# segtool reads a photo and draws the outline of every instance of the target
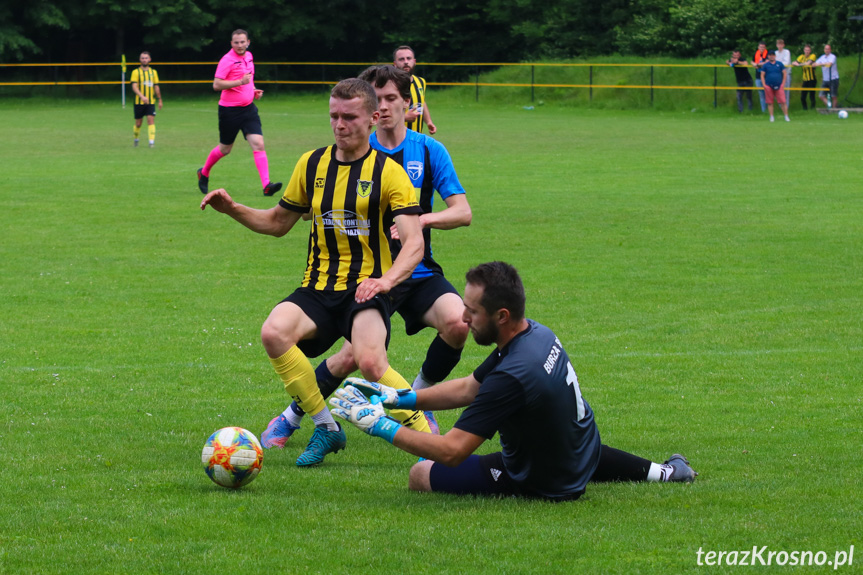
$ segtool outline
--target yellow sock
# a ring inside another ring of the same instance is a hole
[[[154,144],[156,128],[154,124],[150,125],[148,125],[148,132],[149,142]]]
[[[312,416],[318,414],[327,407],[318,387],[314,371],[308,359],[298,347],[294,346],[278,358],[269,358],[276,372],[284,383],[285,388],[288,393],[306,413]]]
[[[419,431],[432,433],[427,420],[422,411],[407,410],[396,409],[390,410],[389,414],[407,427]],[[404,378],[390,366],[380,379],[379,383],[398,389],[410,389],[410,386]]]
[[[139,139],[140,131],[141,131],[141,127],[137,125],[134,125],[133,128],[134,139]]]

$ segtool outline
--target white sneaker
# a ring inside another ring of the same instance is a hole
[[[787,114],[785,117],[785,121],[788,122],[790,122],[790,118]]]
[[[775,120],[774,116],[770,116],[770,122],[774,122]]]

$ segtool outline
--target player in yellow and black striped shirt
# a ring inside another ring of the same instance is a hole
[[[393,160],[371,148],[368,138],[378,119],[376,92],[367,82],[351,78],[336,85],[330,97],[330,119],[336,145],[306,153],[300,159],[280,203],[265,211],[237,204],[223,188],[207,194],[200,205],[227,214],[255,232],[279,237],[289,232],[305,212],[312,215],[306,272],[301,286],[274,308],[262,327],[262,341],[272,364],[292,398],[313,420],[317,427],[304,453],[296,460],[299,467],[321,463],[327,454],[344,448],[346,436],[327,409],[308,358],[320,355],[342,336],[353,343],[354,358],[365,378],[408,390],[410,386],[388,363],[386,350],[390,331],[391,301],[387,294],[396,285],[408,278],[423,256],[424,243],[418,217],[422,211],[416,199],[412,183],[402,168]],[[411,428],[429,432],[429,426],[422,412],[402,410],[390,413]],[[394,221],[403,245],[396,259],[392,262],[386,232]]]
[[[131,81],[132,89],[135,94],[134,113],[135,122],[134,131],[134,146],[138,146],[143,117],[147,116],[149,145],[153,148],[155,141],[155,101],[158,100],[158,109],[162,110],[162,100],[157,72],[149,66],[151,59],[150,53],[145,51],[140,54],[139,60],[142,65],[131,73]]]
[[[422,133],[425,123],[428,127],[430,135],[436,134],[436,127],[431,118],[429,109],[425,100],[426,82],[423,78],[413,75],[413,70],[416,65],[415,52],[408,46],[404,45],[397,47],[393,54],[393,65],[411,75],[411,82],[409,107],[405,114],[407,129]]]

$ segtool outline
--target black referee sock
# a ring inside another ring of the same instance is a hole
[[[627,452],[604,445],[601,445],[599,464],[591,479],[592,482],[633,481],[633,482],[646,481],[652,462]]]
[[[457,349],[449,346],[438,334],[430,345],[427,354],[425,361],[422,366],[422,372],[427,380],[436,383],[440,382],[446,379],[459,362],[462,354],[462,349]]]

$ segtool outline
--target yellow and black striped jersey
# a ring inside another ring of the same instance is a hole
[[[132,71],[131,78],[131,83],[137,83],[139,91],[148,99],[150,104],[155,104],[155,96],[154,87],[159,84],[158,74],[154,69],[149,67],[146,69],[139,67]],[[141,98],[136,93],[135,98],[135,104],[142,104]]]
[[[814,63],[816,60],[816,56],[810,53],[809,57],[804,54],[798,55],[797,62],[800,64],[803,71],[803,81],[813,81],[816,79],[815,74],[815,69],[810,65],[805,65],[807,61]]]
[[[309,241],[307,265],[302,285],[316,290],[341,291],[352,289],[368,277],[381,277],[392,265],[392,255],[389,247],[388,232],[395,216],[403,214],[422,214],[412,183],[403,168],[384,153],[372,149],[363,157],[348,164],[335,159],[335,145],[308,152],[300,158],[279,204],[285,209],[305,213],[311,208],[312,220]]]
[[[419,105],[425,107],[425,101],[426,82],[423,78],[411,75],[410,100],[410,108],[415,108]],[[424,128],[424,117],[421,115],[414,120],[406,123],[408,129],[422,133]]]

